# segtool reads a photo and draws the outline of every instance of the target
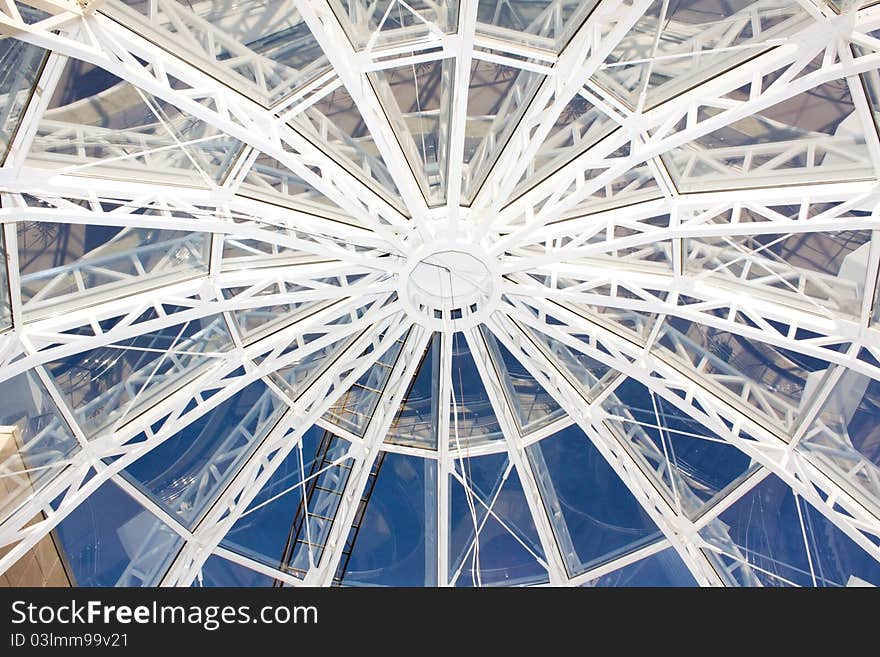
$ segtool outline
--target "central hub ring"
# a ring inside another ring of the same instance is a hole
[[[461,331],[472,327],[484,321],[497,305],[500,295],[501,278],[494,258],[490,258],[483,249],[476,245],[457,242],[438,242],[423,246],[408,260],[400,275],[399,295],[407,311],[413,319],[431,330],[440,331],[446,330]]]

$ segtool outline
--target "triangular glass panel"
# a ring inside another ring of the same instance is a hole
[[[437,448],[438,408],[439,390],[440,335],[434,333],[395,419],[390,428],[385,442],[394,444],[433,449]]]
[[[140,505],[111,481],[107,481],[92,493],[57,525],[55,532],[62,548],[72,576],[77,586],[157,586],[182,544],[182,538]]]
[[[496,157],[507,142],[516,123],[517,114],[522,111],[534,94],[543,76],[534,72],[507,65],[475,59],[471,67],[467,105],[467,118],[464,154],[465,174],[463,193],[468,199],[476,192]]]
[[[672,506],[680,505],[683,512],[693,517],[720,498],[727,490],[757,468],[750,457],[659,396],[654,396],[646,387],[628,377],[602,405],[610,417],[605,423],[638,454],[643,465],[663,488]]]
[[[465,447],[503,438],[500,426],[466,340],[459,331],[453,335],[451,371],[451,384],[454,401],[450,409],[449,432],[449,449],[456,453]]]
[[[450,481],[450,522],[449,539],[451,583],[460,586],[523,585],[547,581],[547,572],[542,563],[544,556],[538,535],[517,473],[505,453],[477,457],[454,459],[455,474]]]
[[[375,469],[374,481],[369,482],[363,498],[362,508],[357,515],[342,553],[337,578],[343,586],[437,586],[437,465],[436,460],[383,452],[379,457],[381,465]]]
[[[324,415],[323,419],[357,435],[363,436],[386,385],[403,343],[404,336],[387,349],[382,355],[331,407]]]
[[[79,60],[69,59],[48,108],[39,123],[29,158],[41,166],[69,171],[88,170],[108,177],[165,183],[211,186],[222,182],[242,147],[241,142],[222,133],[212,126],[119,78],[110,73]]]
[[[526,450],[557,540],[567,564],[570,574],[574,575],[635,550],[661,538],[661,534],[654,523],[590,440],[576,424],[530,446]]]
[[[126,468],[122,474],[187,527],[193,527],[236,473],[239,468],[275,425],[286,407],[262,381],[256,381],[233,395],[148,452]]]
[[[481,331],[492,356],[495,370],[505,387],[521,432],[525,435],[542,428],[564,415],[564,411],[544,388],[513,355],[504,345],[497,341],[485,326],[481,326]]]
[[[715,521],[700,532],[703,537],[724,560],[731,563],[730,574],[742,585],[785,586],[847,586],[854,577],[880,586],[880,564],[824,516],[792,491],[790,487],[775,475],[770,475],[728,509]]]
[[[288,454],[229,532],[221,543],[224,547],[269,566],[301,578],[308,571],[310,563],[318,564],[324,549],[327,535],[334,521],[339,502],[350,472],[351,460],[348,456],[349,443],[316,426],[312,426],[303,436],[300,443]]]
[[[448,95],[454,68],[454,59],[444,59],[410,66],[396,67],[369,74],[373,85],[383,103],[386,113],[413,171],[421,172],[420,185],[432,204],[442,203],[445,198],[448,149],[443,140],[446,136],[444,129],[449,120],[450,102]]]

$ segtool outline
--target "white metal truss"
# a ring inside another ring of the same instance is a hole
[[[26,381],[58,410],[41,420],[30,450],[67,435],[71,448],[41,475],[0,471],[30,491],[26,498],[0,502],[0,573],[22,556],[106,482],[113,482],[154,521],[119,579],[119,585],[188,585],[201,581],[208,559],[221,558],[287,586],[344,584],[346,558],[386,452],[436,463],[436,481],[428,481],[437,516],[425,519],[425,539],[435,550],[429,581],[454,587],[466,567],[479,585],[480,518],[497,520],[547,574],[528,584],[583,585],[665,552],[674,553],[700,586],[757,585],[786,578],[762,569],[724,524],[725,513],[774,475],[872,558],[880,561],[880,461],[846,427],[861,397],[880,385],[880,136],[880,8],[761,0],[713,20],[684,17],[670,3],[644,0],[447,2],[301,0],[252,3],[94,1],[2,0],[0,6],[2,45],[47,51],[28,84],[0,91],[0,219],[5,266],[0,281],[0,385]],[[548,470],[532,447],[574,426],[603,458],[663,536],[649,544],[581,568]],[[301,499],[306,533],[314,515],[328,524],[320,540],[293,537],[307,547],[306,564],[267,563],[224,541],[313,426],[345,443],[332,501]],[[127,468],[256,382],[264,386],[260,397],[219,439],[188,488],[172,501],[158,499]],[[748,468],[707,504],[663,444],[664,416],[661,404],[749,458]],[[543,554],[535,554],[469,482],[463,459],[507,454],[502,481],[515,471]],[[427,353],[436,341],[432,447],[385,442]],[[479,415],[459,399],[453,351],[465,344],[500,438],[485,442],[459,437],[460,414]],[[499,346],[509,352],[561,413],[537,429],[523,428]],[[778,108],[833,84],[842,115],[832,129],[799,126],[812,101],[787,114]],[[444,69],[427,93],[442,109],[412,111],[399,104],[393,71],[410,70],[416,85],[428,84],[427,64]],[[451,551],[453,495],[462,490],[475,524],[458,572]],[[119,79],[87,100],[61,101],[82,62]],[[366,379],[373,402],[359,432],[339,421],[332,412]],[[90,357],[142,353],[119,382],[82,366]],[[646,390],[655,406],[650,422],[626,406],[627,381]],[[401,280],[422,265],[436,267],[443,283]],[[434,120],[438,168],[423,161]],[[463,324],[461,313],[485,313],[477,326]],[[796,371],[785,380],[774,358]],[[464,289],[472,308],[454,307]],[[140,108],[149,125],[131,123]]]

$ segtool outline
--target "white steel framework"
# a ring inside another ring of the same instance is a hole
[[[586,585],[674,583],[712,586],[833,585],[880,577],[880,7],[861,2],[660,0],[380,0],[265,0],[245,4],[213,0],[1,0],[0,10],[0,219],[5,266],[0,276],[0,422],[22,428],[21,452],[0,465],[10,494],[0,501],[0,573],[53,530],[62,539],[74,572],[91,534],[68,530],[83,509],[115,494],[132,512],[93,529],[119,542],[118,564],[78,574],[84,582],[121,585],[268,584]]]

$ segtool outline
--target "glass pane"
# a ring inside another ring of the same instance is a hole
[[[60,522],[55,531],[60,541],[77,586],[157,586],[182,544],[182,539],[167,526],[132,499],[111,481],[107,481]]]
[[[638,104],[641,93],[645,94],[643,108],[650,108],[771,48],[775,40],[787,37],[794,28],[808,19],[808,14],[798,3],[791,0],[735,0],[723,3],[704,0],[687,0],[671,3],[656,0],[612,52],[596,80],[634,108]]]
[[[720,516],[719,524],[700,531],[702,535],[727,562],[739,582],[748,585],[781,586],[846,586],[852,576],[880,586],[880,564],[854,543],[821,514],[793,493],[787,485],[774,475],[770,475]],[[716,537],[717,532],[734,542],[726,545]]]
[[[859,118],[845,78],[827,82],[762,111],[758,112],[673,149],[662,157],[680,192],[691,192],[742,187],[764,187],[772,185],[859,179],[869,177],[873,169]],[[747,85],[727,96],[733,101],[742,102],[749,98],[751,86]],[[699,112],[701,121],[721,112],[717,109],[704,108]],[[819,62],[814,62],[807,70],[817,68]]]
[[[736,283],[745,283],[762,288],[775,295],[784,294],[794,303],[811,308],[827,308],[855,316],[860,314],[865,291],[871,231],[823,231],[794,234],[770,234],[693,238],[686,239],[685,268],[690,271]],[[736,221],[756,221],[767,220],[744,210]],[[797,219],[799,207],[778,208],[788,218]],[[717,217],[717,223],[727,223],[727,216]],[[864,213],[850,211],[855,217]]]
[[[0,40],[0,165],[4,162],[20,121],[31,95],[46,56],[45,49],[8,37]],[[33,16],[35,10],[25,6],[18,6],[19,10],[25,19]]]
[[[826,373],[829,363],[820,359],[685,319],[667,317],[657,339],[660,351],[697,369],[707,382],[725,389],[750,405],[757,412],[771,420],[780,429],[791,430],[817,390],[817,384]],[[683,304],[694,301],[681,296],[679,302]],[[782,333],[787,333],[787,326],[777,325]],[[799,330],[795,336],[801,340],[805,335]],[[728,311],[722,310],[719,314],[726,317]]]
[[[17,238],[23,309],[29,319],[58,313],[65,307],[76,307],[97,303],[120,295],[206,272],[210,245],[210,234],[159,229],[106,227],[102,226],[24,221],[17,224]]]
[[[689,516],[695,517],[720,498],[723,492],[754,470],[751,458],[659,396],[652,395],[647,388],[631,379],[626,379],[602,405],[610,417],[605,423],[631,447],[631,453],[638,455],[644,467],[660,485],[671,505],[678,507]]]
[[[80,171],[112,178],[211,187],[222,182],[242,147],[241,142],[224,134],[209,124],[179,110],[174,106],[97,67],[71,58],[65,67],[48,108],[39,123],[29,157],[37,166],[54,168],[73,173]]]
[[[386,196],[393,204],[398,202],[397,186],[357,106],[345,87],[340,86],[294,117],[292,125],[321,149],[327,152],[334,159],[340,162],[355,175],[383,186]]]
[[[387,586],[437,586],[437,561],[436,460],[384,452],[375,483],[367,499],[365,510],[358,514],[343,553],[337,579],[342,573],[342,584],[346,586],[382,585]]]
[[[475,59],[471,67],[467,103],[467,119],[464,155],[465,175],[462,194],[469,199],[475,194],[498,154],[507,142],[513,129],[517,124],[518,113],[523,111],[534,94],[543,76],[537,73],[502,64]]]
[[[552,51],[561,50],[576,29],[590,13],[597,3],[592,1],[574,0],[479,0],[477,30],[482,33],[512,40],[518,43],[522,42]]]
[[[12,323],[10,291],[6,264],[7,260],[5,244],[5,238],[0,234],[0,266],[0,296],[0,330],[10,327]],[[3,41],[0,41],[0,46],[2,46]]]
[[[449,432],[449,448],[455,454],[460,454],[461,448],[503,438],[500,426],[466,341],[461,332],[453,334],[451,373],[454,402],[450,411]]]
[[[519,478],[506,454],[495,454],[486,456],[469,458],[455,458],[454,463],[455,473],[450,482],[450,518],[449,541],[451,583],[457,586],[527,585],[547,581],[547,575],[542,548]]]
[[[402,445],[432,449],[437,449],[440,349],[441,340],[439,334],[434,334],[423,356],[419,367],[395,419],[390,428],[385,442]]]
[[[457,26],[459,2],[450,0],[409,0],[405,2],[401,0],[331,0],[331,6],[351,39],[357,46],[378,45],[389,45],[393,43],[427,37],[433,29],[448,33],[454,32]],[[426,23],[433,24],[430,29]]]
[[[452,87],[454,60],[446,59],[409,66],[391,68],[370,74],[372,84],[384,106],[388,117],[412,169],[422,173],[422,187],[432,205],[445,202],[448,151],[446,140],[448,136],[447,124],[450,119],[450,104],[449,91]]]
[[[5,518],[29,497],[33,495],[65,469],[68,459],[79,450],[79,444],[40,380],[32,370],[0,382],[0,426],[16,428],[13,432],[0,434],[0,519]]]
[[[531,376],[527,369],[482,325],[481,330],[492,355],[495,372],[502,381],[505,387],[521,432],[525,435],[544,427],[564,415],[563,411],[544,388]]]
[[[406,336],[388,348],[385,352],[333,405],[324,415],[324,419],[358,435],[363,436],[369,423],[390,375]]]
[[[572,575],[632,551],[661,538],[661,533],[611,467],[578,426],[572,425],[526,449],[559,545]]]
[[[159,29],[171,45],[181,47],[189,60],[229,79],[232,85],[254,95],[267,105],[273,104],[316,78],[330,68],[329,62],[299,14],[280,2],[219,3],[181,0],[174,2],[152,2],[148,0],[121,0],[127,5],[147,18],[152,26]],[[113,15],[118,15],[128,23],[140,24],[146,21],[136,15],[113,6],[106,9]]]
[[[341,215],[341,211],[335,203],[319,192],[315,188],[276,159],[260,152],[245,176],[240,188],[241,194],[247,196],[304,209],[311,209],[319,214],[337,213]]]
[[[275,471],[224,539],[221,545],[262,563],[300,577],[321,560],[328,534],[335,518],[342,492],[348,480],[351,464],[348,454],[349,443],[314,425],[304,435],[300,444],[292,450]]]
[[[285,407],[264,383],[258,381],[251,384],[196,420],[127,467],[124,472],[129,479],[187,526],[192,527],[224,488],[251,453],[264,439],[277,422]]]

